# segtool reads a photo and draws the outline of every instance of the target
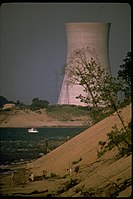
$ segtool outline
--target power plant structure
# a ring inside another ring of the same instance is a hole
[[[106,72],[110,73],[109,58],[109,35],[111,23],[99,22],[83,22],[79,23],[66,23],[67,41],[67,64],[73,52],[77,49],[86,48],[93,49],[95,50],[101,65],[103,66]],[[58,104],[67,104],[85,106],[87,105],[83,102],[76,98],[80,94],[81,94],[86,97],[86,93],[84,91],[83,86],[70,83],[68,79],[69,79],[67,72],[64,76],[63,82],[58,100]],[[91,54],[87,54],[89,60],[92,56]]]

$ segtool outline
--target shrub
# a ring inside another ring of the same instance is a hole
[[[97,150],[97,154],[99,158],[100,157],[107,151],[111,150],[115,147],[117,147],[118,151],[119,151],[119,155],[122,156],[128,155],[132,152],[131,137],[131,125],[129,122],[128,127],[126,127],[126,131],[123,127],[121,130],[118,130],[117,126],[115,124],[112,128],[112,131],[111,132],[107,134],[108,139],[107,142],[103,141],[99,141],[100,150]]]
[[[79,165],[75,167],[74,172],[78,173],[79,171]]]
[[[64,184],[66,185],[64,186],[59,190],[58,189],[58,194],[60,194],[64,192],[77,185],[80,181],[79,179],[72,179]]]
[[[57,174],[52,172],[50,175],[52,177],[57,177]]]
[[[79,179],[72,179],[66,183],[65,186],[66,190],[68,190],[73,187],[75,186],[80,182]]]
[[[82,159],[82,157],[79,158],[79,159],[72,162],[72,164],[75,164],[79,163]]]

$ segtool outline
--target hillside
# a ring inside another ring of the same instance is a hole
[[[87,110],[82,110],[82,108],[76,107],[65,107],[67,106],[58,107],[54,106],[56,107],[50,107],[47,109],[43,109],[36,111],[32,111],[29,109],[22,110],[20,109],[14,108],[10,110],[6,111],[0,110],[0,127],[23,127],[27,128],[32,126],[37,127],[56,126],[81,126],[85,125],[86,121],[88,121],[89,115]]]
[[[81,180],[81,181],[77,186],[62,194],[62,196],[75,196],[79,195],[82,191],[76,191],[79,193],[75,193],[75,190],[81,190],[83,186],[85,190],[91,188],[91,189],[97,187],[104,187],[112,182],[115,182],[110,186],[117,185],[114,183],[121,183],[127,180],[131,179],[131,156],[120,159],[116,161],[113,157],[117,152],[116,150],[111,151],[106,153],[103,157],[97,159],[97,154],[98,142],[101,140],[106,140],[106,134],[111,131],[112,126],[116,123],[119,128],[121,128],[121,124],[116,114],[113,115],[104,119],[100,122],[93,126],[83,132],[65,143],[48,154],[32,163],[28,164],[27,167],[32,169],[33,173],[38,176],[38,175],[42,175],[42,170],[47,170],[49,176],[51,172],[56,174],[62,176],[69,174],[69,168],[72,167],[72,171],[77,166],[79,166],[79,173],[75,177]],[[131,105],[122,110],[122,114],[127,124],[131,119]],[[131,185],[123,194],[129,195],[131,192]],[[76,175],[74,171],[72,175]],[[113,187],[110,189],[114,189]],[[106,195],[106,193],[103,194]]]
[[[57,148],[50,152],[44,156],[32,162],[27,164],[26,169],[27,177],[32,170],[35,177],[34,182],[29,182],[22,187],[20,183],[15,187],[11,189],[3,187],[3,193],[5,192],[9,194],[9,195],[14,194],[17,196],[21,195],[34,196],[38,197],[43,196],[47,196],[74,197],[80,197],[84,196],[95,197],[115,197],[113,196],[122,197],[127,197],[131,195],[132,189],[131,182],[132,184],[132,157],[131,155],[118,159],[117,157],[116,159],[117,149],[112,150],[106,153],[98,159],[97,156],[98,142],[101,140],[106,140],[106,134],[110,132],[115,123],[119,127],[117,128],[121,128],[121,124],[115,112],[114,114],[108,117],[69,140]],[[123,118],[127,125],[131,119],[131,104],[122,110]],[[42,180],[43,170],[46,171],[46,178]]]

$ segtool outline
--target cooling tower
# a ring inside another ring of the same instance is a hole
[[[69,60],[69,58],[74,50],[82,48],[86,48],[88,47],[91,49],[95,49],[96,52],[98,56],[98,58],[101,64],[105,69],[108,73],[110,73],[109,60],[109,37],[110,23],[92,22],[87,22],[83,23],[66,23],[67,41],[67,64]],[[85,104],[78,99],[76,97],[80,95],[81,93],[84,97],[87,93],[84,93],[83,88],[81,85],[76,85],[68,83],[68,79],[67,74],[64,74],[64,78],[61,90],[58,101],[58,104],[68,104],[79,105],[83,106],[87,104]]]

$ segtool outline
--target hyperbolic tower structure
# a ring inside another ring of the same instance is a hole
[[[72,53],[73,52],[77,49],[89,47],[91,49],[95,49],[96,52],[98,56],[98,58],[101,64],[105,69],[108,73],[110,73],[109,60],[109,39],[110,23],[98,22],[84,22],[80,23],[66,23],[67,41],[67,64]],[[79,105],[84,106],[85,104],[78,99],[76,97],[80,94],[86,95],[85,94],[81,85],[74,85],[67,82],[68,78],[67,74],[64,74],[64,77],[62,86],[58,101],[58,104],[68,104]]]

